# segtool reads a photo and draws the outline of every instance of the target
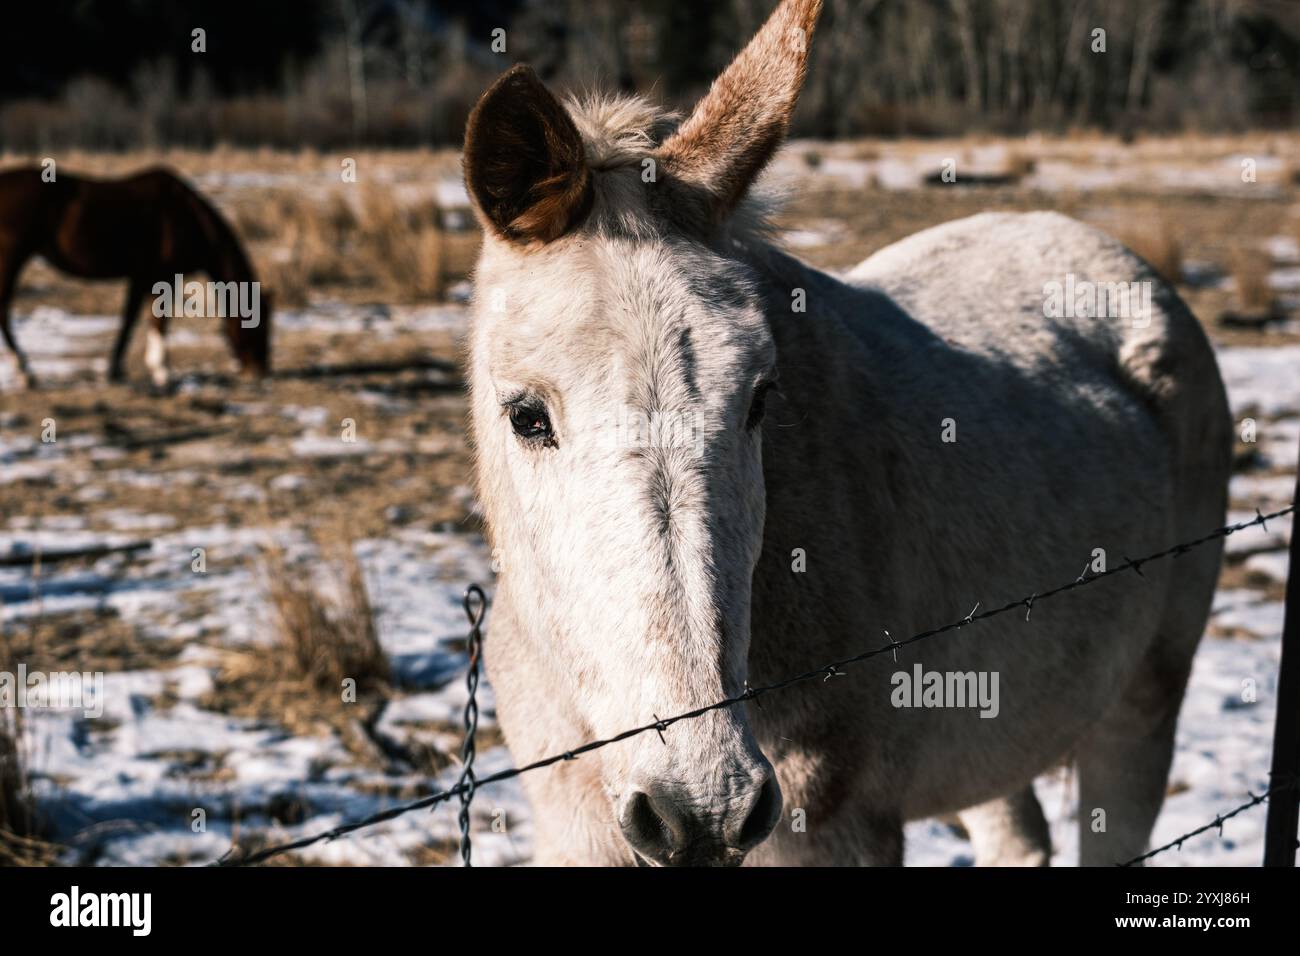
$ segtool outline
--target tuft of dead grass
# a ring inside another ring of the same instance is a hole
[[[369,240],[365,248],[368,256],[367,265],[371,273],[384,276],[390,284],[420,298],[441,296],[443,289],[443,241],[439,207],[430,199],[405,206],[398,204],[391,190],[372,188],[364,192],[361,220],[361,231]]]
[[[21,865],[20,842],[33,829],[32,810],[28,796],[27,778],[18,742],[22,737],[17,708],[0,711],[0,865]]]
[[[10,637],[9,658],[25,660],[29,669],[119,672],[167,667],[174,662],[184,648],[184,642],[144,635],[138,627],[126,620],[112,607],[61,612],[47,612],[31,618],[29,628]]]
[[[440,208],[431,200],[402,203],[391,187],[376,185],[363,187],[353,199],[336,189],[323,196],[276,190],[258,201],[246,203],[235,212],[236,223],[248,239],[272,246],[263,257],[268,284],[284,304],[303,306],[312,290],[332,286],[358,286],[376,290],[395,300],[416,301],[441,298],[450,278],[448,274]]]
[[[291,568],[282,550],[272,548],[266,554],[264,567],[269,597],[277,624],[277,642],[287,653],[296,671],[317,688],[336,691],[345,679],[355,680],[359,692],[386,685],[389,679],[388,663],[380,644],[364,575],[348,538],[336,538],[320,542],[322,557],[333,572],[334,595],[327,597],[316,588],[311,568]]]
[[[23,739],[21,711],[17,706],[0,709],[0,866],[48,866],[56,863],[61,848],[45,839],[37,814],[22,746]]]
[[[1162,218],[1151,225],[1130,227],[1119,231],[1117,237],[1132,251],[1143,259],[1166,281],[1173,285],[1181,284],[1184,280],[1184,248],[1171,222]]]
[[[1260,250],[1238,248],[1233,251],[1230,262],[1237,304],[1244,313],[1262,316],[1271,316],[1278,312],[1279,303],[1269,281],[1270,265],[1269,257]]]
[[[1003,167],[1004,172],[1016,183],[1036,172],[1038,163],[1036,158],[1028,153],[1019,149],[1009,149]]]
[[[339,530],[315,537],[321,574],[314,563],[292,564],[280,548],[269,547],[263,555],[261,572],[273,622],[271,641],[244,649],[224,651],[213,689],[202,702],[203,706],[239,716],[276,721],[297,735],[315,735],[326,729],[338,733],[345,746],[356,755],[375,764],[384,760],[371,731],[389,691],[391,671],[380,641],[362,568],[356,559],[351,538]]]

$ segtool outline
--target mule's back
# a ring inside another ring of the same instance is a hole
[[[1175,508],[1197,528],[1223,516],[1231,448],[1228,406],[1213,352],[1199,323],[1175,293],[1145,262],[1107,234],[1057,213],[985,213],[925,230],[877,252],[848,274],[850,284],[880,290],[947,347],[988,358],[994,368],[1076,394],[1079,402],[1119,411],[1117,403],[1151,416],[1175,480],[1202,484],[1222,477],[1222,493],[1191,514]],[[1106,293],[1118,290],[1131,293],[1117,309],[1107,307]],[[871,334],[888,335],[893,329],[875,322]]]
[[[1078,502],[1088,514],[1097,539],[1122,529],[1135,548],[1191,538],[1223,523],[1232,445],[1229,408],[1213,351],[1198,321],[1170,287],[1141,259],[1107,234],[1057,213],[983,213],[928,229],[879,251],[849,273],[847,280],[857,288],[881,292],[907,316],[859,314],[847,319],[853,334],[867,342],[866,356],[901,336],[907,359],[880,364],[870,372],[878,380],[893,380],[900,401],[947,412],[954,421],[956,440],[948,447],[923,442],[934,467],[968,468],[971,480],[1002,474],[1014,496],[1040,500],[1040,507],[1068,513]],[[1180,587],[1185,631],[1199,637],[1212,595],[1213,571],[1205,572],[1211,580],[1199,589]],[[1220,549],[1211,546],[1192,562],[1217,570]],[[1132,292],[1119,309],[1107,308],[1106,289]],[[1039,528],[1048,529],[1052,519],[1043,515]]]

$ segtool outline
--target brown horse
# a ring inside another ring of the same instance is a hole
[[[129,282],[122,323],[109,364],[109,381],[123,380],[123,358],[134,323],[147,296],[154,295],[146,360],[156,384],[167,384],[165,337],[169,317],[182,308],[179,302],[162,303],[164,286],[169,290],[194,287],[176,279],[191,273],[205,273],[222,295],[236,294],[255,305],[248,317],[221,308],[226,336],[243,372],[264,376],[270,369],[270,304],[232,227],[207,200],[168,169],[154,168],[109,181],[61,173],[47,181],[38,167],[26,167],[0,172],[0,332],[15,357],[23,384],[33,386],[33,380],[10,326],[10,307],[19,272],[31,257],[38,254],[55,268],[76,277],[98,280],[126,278]],[[211,314],[185,310],[181,314]]]

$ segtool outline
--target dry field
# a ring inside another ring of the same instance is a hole
[[[260,385],[238,380],[211,322],[190,318],[172,324],[174,390],[162,396],[148,387],[137,333],[124,386],[102,382],[124,287],[69,280],[37,262],[25,272],[14,309],[16,331],[44,387],[19,394],[7,365],[0,372],[0,669],[104,671],[105,712],[27,711],[21,732],[0,728],[0,858],[97,863],[185,863],[315,830],[445,785],[455,777],[465,629],[458,594],[472,580],[490,588],[492,573],[472,496],[460,365],[468,277],[479,241],[458,183],[459,156],[451,152],[374,152],[354,156],[218,150],[202,154],[63,155],[60,169],[105,176],[162,161],[184,173],[221,207],[247,242],[265,286],[276,294],[275,375]],[[986,210],[1058,209],[1117,234],[1175,283],[1219,346],[1236,416],[1257,421],[1257,441],[1241,443],[1232,509],[1245,513],[1292,498],[1300,414],[1300,135],[1121,141],[1100,138],[791,144],[772,169],[770,186],[785,197],[778,234],[792,252],[829,270],[844,270],[893,240],[943,221]],[[1264,779],[1289,522],[1235,540],[1188,701],[1167,806],[1155,839],[1200,825]],[[438,863],[454,858],[454,812],[408,816],[376,832],[291,858],[300,863]],[[529,858],[529,814],[517,788],[504,786],[476,800],[479,862],[510,863]],[[1262,815],[1234,826],[1235,839],[1188,846],[1172,863],[1257,863]],[[910,863],[965,863],[970,849],[938,822],[913,824]],[[1054,775],[1039,782],[1063,863],[1073,854],[1071,781]],[[509,764],[492,720],[489,688],[479,762],[489,770]],[[957,182],[926,183],[951,158]],[[1258,682],[1258,703],[1240,703],[1242,680]],[[340,701],[339,683],[356,679],[356,701]],[[340,178],[347,160],[356,160],[356,183]],[[5,156],[0,167],[40,158]]]

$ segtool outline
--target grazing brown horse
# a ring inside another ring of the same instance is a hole
[[[186,288],[175,277],[204,272],[223,296],[237,293],[255,305],[248,317],[221,308],[226,336],[243,372],[264,376],[269,370],[270,304],[233,229],[209,202],[171,171],[159,167],[108,181],[59,173],[47,182],[38,167],[26,167],[0,172],[0,332],[16,359],[23,384],[35,384],[10,327],[10,306],[21,267],[36,254],[54,267],[76,277],[99,280],[126,278],[129,282],[122,323],[109,364],[109,381],[123,380],[122,360],[136,319],[147,297],[154,298],[146,359],[156,385],[167,384],[165,333],[175,305],[160,306],[162,286]]]

